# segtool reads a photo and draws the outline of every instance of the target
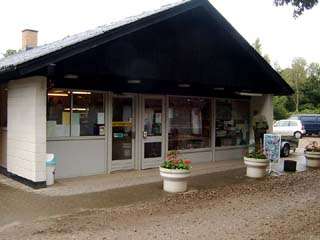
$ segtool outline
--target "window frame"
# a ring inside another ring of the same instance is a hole
[[[107,95],[106,97],[107,92],[106,91],[92,90],[83,89],[63,88],[53,88],[49,90],[59,90],[64,91],[71,92],[70,97],[70,125],[69,136],[55,137],[46,137],[47,141],[66,141],[85,140],[90,140],[105,139],[107,134],[106,131],[106,119],[107,121],[106,114],[106,103]],[[84,92],[99,93],[103,95],[103,104],[105,127],[105,135],[101,136],[72,136],[71,133],[72,114],[73,102],[73,96],[72,92],[75,91]],[[48,105],[48,97],[49,89],[47,89],[46,104],[46,108]],[[47,122],[47,116],[46,114],[46,124]]]
[[[297,121],[295,120],[290,120],[289,122],[289,126],[292,127],[298,127],[299,125]]]
[[[184,153],[189,153],[206,152],[211,151],[214,147],[215,143],[214,134],[215,136],[214,129],[215,124],[214,121],[214,112],[215,108],[214,103],[215,105],[214,97],[197,96],[179,95],[166,95],[165,102],[167,103],[165,104],[166,110],[165,108],[166,114],[166,126],[165,130],[166,138],[166,147],[167,151],[171,151],[169,149],[169,115],[170,97],[181,98],[198,98],[209,99],[210,103],[210,112],[211,110],[210,119],[210,147],[200,148],[184,149],[178,150],[179,152]]]
[[[214,147],[216,151],[228,150],[235,149],[240,149],[247,148],[250,144],[251,133],[252,125],[252,119],[251,108],[250,103],[251,99],[243,98],[224,98],[218,97],[220,98],[214,98],[214,120],[213,118],[214,124]],[[248,144],[237,145],[233,146],[216,146],[216,123],[217,111],[216,113],[217,107],[217,100],[231,100],[231,101],[235,100],[239,101],[247,102],[249,106],[249,139]]]
[[[280,125],[277,127],[290,127],[290,120],[280,120],[279,123]],[[282,123],[288,123],[286,125],[282,125]]]

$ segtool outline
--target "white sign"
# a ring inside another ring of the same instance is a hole
[[[268,159],[274,162],[278,162],[280,158],[281,148],[281,137],[280,135],[272,134],[264,134],[264,152]]]

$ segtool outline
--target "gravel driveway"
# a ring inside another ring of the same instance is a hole
[[[311,170],[283,176],[243,182],[177,195],[168,195],[157,200],[145,203],[105,209],[83,210],[73,214],[63,215],[37,220],[27,224],[19,224],[8,226],[0,231],[0,239],[320,239],[320,190],[320,170]]]

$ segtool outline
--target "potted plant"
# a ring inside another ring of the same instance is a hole
[[[184,192],[187,190],[187,181],[190,176],[191,162],[190,160],[186,160],[178,158],[178,152],[176,151],[170,151],[167,156],[167,158],[164,162],[160,167],[160,175],[163,179],[163,187],[164,191],[173,193]]]
[[[316,141],[313,141],[313,142],[306,146],[305,151],[305,156],[307,160],[307,165],[308,167],[319,168],[320,166],[320,147]]]
[[[250,149],[244,158],[244,162],[247,168],[246,170],[246,174],[248,177],[255,178],[261,178],[265,176],[266,174],[266,170],[269,163],[269,161],[266,156],[261,150],[254,148],[254,149],[250,151]]]

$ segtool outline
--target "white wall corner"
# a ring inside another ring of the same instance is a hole
[[[47,83],[46,77],[40,76],[31,77],[9,81],[8,86],[8,121],[7,138],[8,142],[7,161],[7,170],[11,173],[35,182],[41,182],[46,180],[46,167],[45,163],[46,159],[46,105]]]

